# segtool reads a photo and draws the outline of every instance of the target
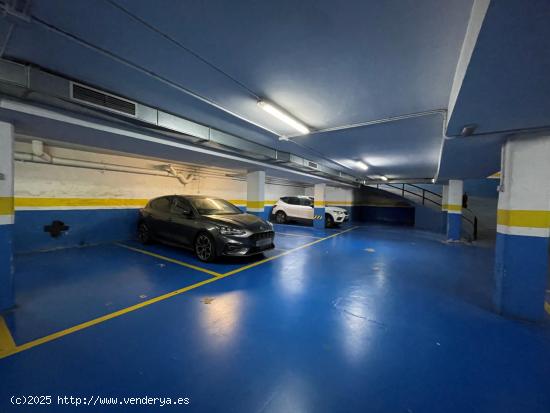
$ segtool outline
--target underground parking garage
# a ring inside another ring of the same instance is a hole
[[[550,411],[550,289],[549,256],[550,207],[550,138],[548,60],[550,6],[541,0],[525,3],[492,0],[392,2],[187,2],[167,1],[159,7],[143,0],[52,1],[0,1],[0,412],[118,411],[269,412],[546,412]]]

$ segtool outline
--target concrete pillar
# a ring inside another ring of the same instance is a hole
[[[448,191],[447,214],[447,239],[450,241],[459,241],[461,237],[462,211],[463,181],[459,180],[449,180]]]
[[[501,314],[513,317],[536,321],[544,318],[544,299],[548,273],[548,243],[550,228],[550,136],[542,137],[519,137],[508,140],[503,146],[502,155],[501,184],[499,189],[495,267],[495,307]]]
[[[14,281],[12,237],[14,220],[14,181],[13,158],[13,127],[11,124],[0,122],[0,311],[6,310],[14,305]]]
[[[442,197],[441,206],[442,212],[447,212],[448,206],[448,194],[449,186],[448,184],[442,186]]]
[[[265,212],[265,171],[254,171],[247,174],[247,212],[258,216],[264,219],[268,219]]]
[[[326,188],[326,184],[315,184],[314,189],[314,227],[324,229],[325,227],[325,204]]]

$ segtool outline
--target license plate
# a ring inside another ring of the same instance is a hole
[[[270,238],[265,238],[267,239],[263,239],[256,241],[256,247],[261,247],[270,245],[272,243],[272,239]]]

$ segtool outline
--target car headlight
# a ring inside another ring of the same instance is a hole
[[[242,229],[234,228],[225,226],[221,226],[220,225],[219,230],[222,235],[224,235],[241,236],[246,234],[246,231]]]
[[[273,223],[269,221],[266,221],[268,225],[270,228],[271,229],[275,228],[274,227]]]

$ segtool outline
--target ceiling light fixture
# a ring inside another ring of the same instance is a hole
[[[309,134],[310,132],[309,128],[305,126],[305,125],[271,104],[267,102],[263,101],[258,101],[258,106],[268,113],[300,132],[302,134]]]
[[[363,170],[367,170],[368,169],[368,165],[362,161],[356,161],[355,163],[357,167]]]
[[[388,178],[385,176],[380,176],[380,179],[383,181],[388,181]]]

